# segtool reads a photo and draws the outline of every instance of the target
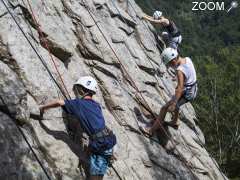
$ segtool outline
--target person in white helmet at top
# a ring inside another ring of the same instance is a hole
[[[162,37],[165,42],[167,46],[167,47],[171,47],[175,49],[178,49],[178,46],[181,44],[182,40],[182,36],[179,30],[173,21],[168,19],[167,18],[163,16],[161,11],[155,11],[153,15],[153,16],[144,15],[143,18],[151,22],[156,24],[160,24],[162,26],[167,30],[163,32],[162,33]]]
[[[146,127],[141,129],[146,133],[146,134],[151,135],[158,129],[160,128],[160,123],[168,125],[176,129],[178,129],[179,125],[180,125],[179,120],[179,108],[184,104],[195,99],[197,92],[198,88],[197,87],[197,81],[196,72],[193,64],[191,59],[188,57],[181,57],[177,51],[177,50],[169,47],[169,48],[164,49],[161,55],[161,57],[166,66],[174,68],[176,70],[177,78],[178,81],[177,86],[175,90],[175,93],[169,102],[168,102],[161,108],[160,113],[157,119],[154,123],[152,127]],[[172,121],[168,122],[165,122],[164,120],[167,112],[172,112],[173,114]]]
[[[90,180],[101,180],[106,172],[113,154],[113,147],[116,143],[116,137],[111,130],[106,127],[105,122],[100,105],[92,99],[92,95],[96,94],[97,88],[97,83],[95,79],[90,76],[84,76],[79,79],[73,86],[73,90],[76,96],[75,99],[68,100],[64,100],[58,99],[40,107],[40,111],[41,117],[45,111],[51,108],[61,107],[68,113],[76,117],[79,121],[81,127],[84,131],[89,137],[88,153],[90,151],[89,162],[89,170],[87,170],[88,174]]]

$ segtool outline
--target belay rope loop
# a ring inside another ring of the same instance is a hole
[[[159,123],[160,127],[172,143],[173,144],[175,144],[174,141],[168,134],[161,123],[158,120],[156,116],[151,109],[145,98],[143,96],[141,92],[138,88],[128,72],[115,51],[108,40],[107,39],[105,35],[97,22],[88,6],[86,4],[85,0],[82,1],[82,2],[95,24],[99,30],[103,37],[106,41],[116,58],[119,62],[122,68],[125,72],[129,79],[129,80],[134,87],[134,88],[140,96],[141,98],[144,102],[147,107],[147,108],[152,115],[157,121]],[[191,173],[195,178],[199,179],[192,171],[192,170],[189,166],[184,160],[183,162],[187,168],[188,168]],[[176,148],[176,151],[180,154],[182,153]]]

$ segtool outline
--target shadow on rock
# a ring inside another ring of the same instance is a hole
[[[52,136],[57,140],[60,140],[67,144],[71,150],[79,159],[79,163],[78,167],[80,170],[83,176],[85,175],[88,176],[88,165],[89,167],[88,159],[88,155],[87,150],[85,144],[86,140],[84,140],[82,131],[80,130],[79,129],[80,125],[79,124],[76,120],[69,120],[69,118],[64,118],[64,122],[67,128],[68,132],[69,133],[67,133],[63,131],[52,130],[47,127],[43,122],[44,121],[39,121],[40,126],[44,129],[46,133]],[[84,170],[84,175],[83,173]]]

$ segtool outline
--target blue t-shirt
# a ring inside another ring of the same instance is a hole
[[[105,122],[100,105],[98,103],[91,99],[75,99],[71,100],[65,100],[65,102],[64,109],[65,109],[67,113],[74,115],[79,121],[81,126],[85,132],[89,135],[92,135],[97,133],[105,128]]]

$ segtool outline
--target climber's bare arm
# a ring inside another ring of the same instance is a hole
[[[168,26],[170,23],[168,19],[164,17],[162,17],[158,20],[156,20],[151,16],[146,15],[142,17],[144,18],[144,19],[149,21],[153,23],[160,24],[166,26]]]
[[[154,23],[160,23],[160,20],[156,20],[151,16],[146,15],[142,17],[144,18],[143,19],[147,20]]]
[[[151,21],[149,20],[153,20],[153,17],[145,14],[143,17],[143,19]]]
[[[183,93],[184,89],[184,82],[185,78],[184,74],[180,71],[178,69],[177,74],[178,84],[175,90],[175,94],[176,100],[177,102],[181,97]]]
[[[184,81],[185,77],[183,73],[181,71],[177,71],[178,83],[178,84],[175,90],[175,95],[173,99],[171,101],[168,108],[168,111],[172,112],[176,110],[176,106],[178,101],[181,97],[184,91]]]
[[[59,107],[64,105],[64,103],[65,105],[64,100],[58,99],[57,100],[53,100],[53,101],[42,106],[40,106],[39,110],[40,108],[40,114],[42,115],[46,109],[47,110],[53,108]]]

